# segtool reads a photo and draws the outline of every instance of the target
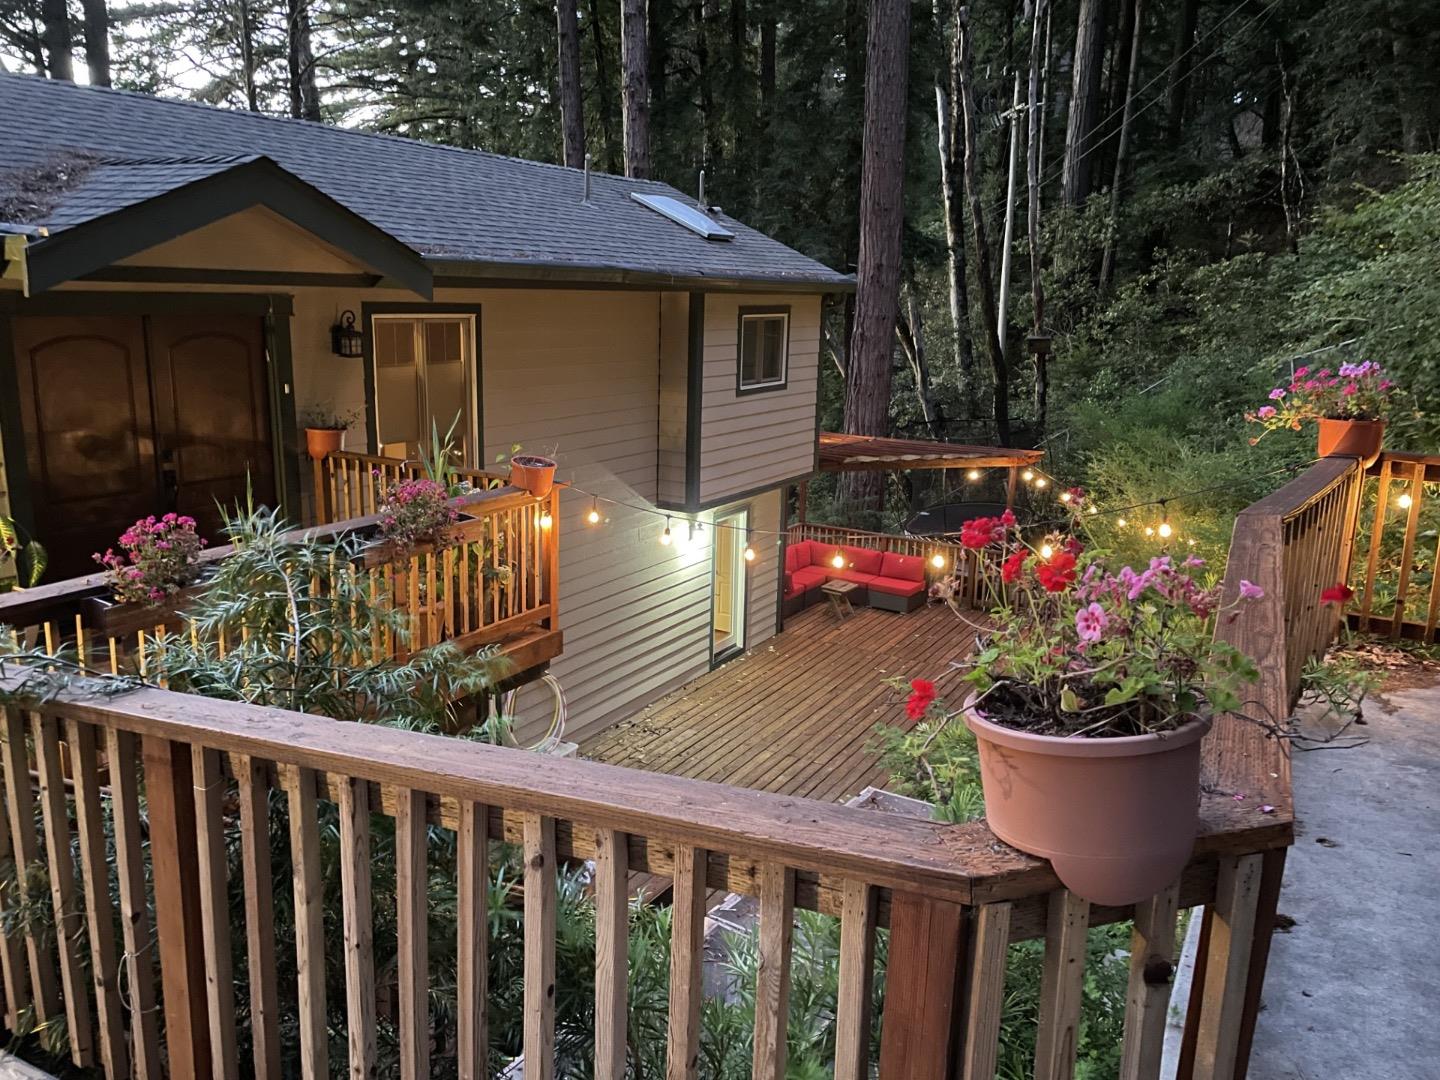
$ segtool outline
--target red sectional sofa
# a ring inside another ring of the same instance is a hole
[[[923,558],[844,545],[839,546],[815,541],[801,541],[786,546],[783,611],[790,615],[823,598],[821,587],[829,580],[851,581],[863,587],[851,594],[852,599],[884,610],[907,612],[922,606],[926,596],[926,570]],[[836,554],[841,555],[842,565],[836,566]]]

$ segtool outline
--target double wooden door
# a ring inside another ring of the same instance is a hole
[[[119,534],[138,518],[173,511],[195,517],[203,534],[213,542],[220,538],[225,511],[245,501],[248,489],[257,504],[274,504],[275,483],[262,321],[255,316],[170,314],[139,316],[22,316],[12,320],[35,532],[51,554],[51,580],[96,571],[92,554],[114,544]]]

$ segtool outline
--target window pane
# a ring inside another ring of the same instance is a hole
[[[758,365],[757,360],[759,332],[758,321],[752,318],[745,318],[742,322],[742,335],[740,369],[742,386],[758,382]]]
[[[377,319],[374,324],[374,340],[375,360],[377,367],[412,367],[415,362],[415,324],[412,320]]]
[[[785,321],[783,317],[764,320],[764,351],[763,376],[765,380],[777,382],[783,380]]]

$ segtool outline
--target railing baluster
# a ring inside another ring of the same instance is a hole
[[[847,879],[842,886],[841,933],[839,955],[835,1080],[869,1080],[875,928],[877,901],[877,890],[863,882]]]
[[[457,1051],[459,1080],[482,1080],[488,1076],[488,1036],[486,1018],[488,999],[488,947],[489,809],[487,805],[466,800],[461,803],[457,847],[458,888],[457,967]]]
[[[527,812],[523,819],[524,893],[524,1002],[523,1045],[526,1080],[553,1080],[555,1073],[555,943],[557,894],[554,819]]]
[[[204,943],[209,1029],[214,1058],[216,1080],[238,1077],[238,1067],[228,892],[228,867],[225,844],[223,809],[225,787],[219,752],[194,744],[191,748],[196,822],[200,909]]]
[[[1195,1075],[1210,1080],[1229,1080],[1236,1075],[1236,1065],[1261,881],[1263,855],[1221,856],[1211,921],[1201,1007],[1195,1039]]]
[[[399,1011],[401,1074],[403,1080],[423,1080],[429,1076],[430,1026],[428,1003],[427,862],[426,800],[424,792],[397,788],[395,798],[397,929],[397,962],[399,977]]]
[[[1424,498],[1424,463],[1412,463],[1409,493],[1411,500],[1406,518],[1395,605],[1391,628],[1391,637],[1401,638],[1405,622],[1406,605],[1421,511]]]
[[[755,1017],[752,1076],[760,1080],[784,1080],[786,1070],[787,1030],[789,1007],[791,952],[793,929],[794,869],[768,862],[761,868],[760,895],[759,959],[755,992]]]
[[[1381,461],[1381,471],[1377,487],[1377,495],[1373,517],[1365,576],[1361,615],[1361,628],[1365,633],[1370,631],[1370,617],[1373,603],[1382,538],[1388,503],[1388,494],[1392,471],[1392,462],[1388,457]]]
[[[1035,1080],[1070,1080],[1073,1074],[1083,989],[1087,934],[1089,926],[1089,903],[1067,890],[1060,889],[1050,893],[1036,1047]]]
[[[241,854],[246,926],[247,954],[254,1070],[257,1080],[280,1080],[280,1051],[278,990],[274,952],[274,917],[269,827],[269,782],[264,764],[248,755],[234,754],[231,758],[232,771],[237,779],[241,833]]]
[[[88,1066],[94,1062],[94,1043],[87,982],[82,971],[77,945],[83,918],[77,908],[67,800],[60,760],[58,720],[33,711],[30,715],[38,769],[47,861],[71,1060],[77,1066]]]
[[[917,893],[894,891],[891,896],[891,929],[886,978],[886,997],[882,1028],[880,1075],[887,1080],[944,1080],[951,1075],[951,1044],[955,1015],[957,980],[964,912],[959,904]]]
[[[23,949],[17,937],[0,933],[0,967],[3,971],[5,999],[4,1018],[6,1027],[12,1031],[17,1031],[20,1013],[30,1006],[30,986]],[[11,839],[8,813],[0,808],[0,862],[11,861],[18,869],[20,864],[16,859]],[[4,913],[7,907],[3,891],[0,891],[0,913]],[[1,782],[8,787],[9,779],[8,772]],[[9,801],[0,793],[0,800]]]
[[[30,777],[24,730],[19,711],[11,706],[3,709],[5,730],[0,748],[6,780],[7,807],[17,872],[23,883],[27,869],[39,861],[39,843],[35,825],[33,791]],[[61,1007],[54,959],[35,930],[27,927],[25,941],[36,1016],[42,1023],[60,1016]]]
[[[108,761],[124,955],[121,963],[128,965],[128,976],[132,1062],[137,1080],[159,1079],[163,1073],[160,1050],[152,948],[154,944],[146,895],[139,802],[136,735],[111,727],[106,729],[106,747]]]
[[[595,834],[595,880],[596,962],[595,1074],[598,1080],[626,1080],[628,985],[628,835],[600,828]]]
[[[702,996],[703,937],[705,916],[705,873],[707,854],[706,850],[683,844],[675,846],[674,857],[668,1029],[667,1034],[667,1080],[692,1080],[697,1076]]]
[[[317,774],[311,769],[281,765],[282,786],[287,790],[295,917],[301,1074],[307,1080],[324,1080],[328,1075],[328,1032],[324,960],[323,896],[316,788]]]
[[[369,1080],[376,1074],[377,1064],[371,862],[371,832],[369,786],[367,781],[347,777],[340,780],[339,791],[340,853],[347,1019],[349,1039],[349,1074],[352,1080]]]
[[[1008,901],[982,905],[972,911],[968,933],[961,1001],[963,1036],[960,1065],[962,1080],[990,1080],[995,1074],[1004,997],[1012,905]]]
[[[1137,904],[1135,910],[1120,1070],[1120,1080],[1158,1080],[1174,969],[1176,927],[1179,887],[1177,883],[1148,900]]]

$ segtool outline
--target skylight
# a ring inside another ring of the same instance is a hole
[[[733,239],[734,233],[726,229],[695,207],[672,197],[631,192],[632,199],[708,240],[725,241]]]

